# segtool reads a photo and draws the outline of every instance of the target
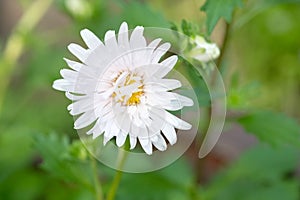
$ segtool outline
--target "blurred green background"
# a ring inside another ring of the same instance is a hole
[[[200,0],[153,0],[133,1],[110,0],[40,0],[41,4],[35,9],[30,10],[37,1],[29,0],[0,0],[0,108],[0,200],[54,199],[95,199],[95,176],[102,182],[104,195],[108,191],[115,171],[99,163],[95,173],[91,159],[78,139],[77,133],[73,128],[73,120],[66,109],[69,102],[62,93],[53,90],[51,86],[54,80],[60,77],[59,70],[66,66],[62,57],[73,58],[65,47],[72,42],[83,44],[78,33],[81,29],[88,28],[101,38],[108,29],[117,29],[122,21],[127,21],[131,28],[138,25],[170,28],[174,23],[179,26],[183,19],[199,26],[199,34],[205,34],[205,25],[206,15],[200,9],[204,2]],[[200,161],[197,156],[199,148],[194,143],[183,157],[167,168],[146,174],[124,174],[115,199],[143,199],[147,200],[166,199],[178,200],[193,199],[211,199],[234,200],[256,199],[300,200],[300,125],[300,109],[299,105],[300,93],[300,1],[265,0],[267,1],[250,0],[243,2],[243,6],[236,9],[221,70],[225,81],[228,98],[228,117],[223,134],[213,152]],[[222,46],[225,27],[225,22],[220,20],[209,39]],[[198,77],[191,76],[196,91]],[[30,17],[21,23],[24,14]],[[30,26],[40,17],[36,26]]]

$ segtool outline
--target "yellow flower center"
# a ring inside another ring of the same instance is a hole
[[[133,93],[132,94],[128,100],[127,100],[126,104],[127,106],[136,105],[140,103],[140,97],[145,93],[142,91],[138,91]]]
[[[117,101],[115,102],[120,103],[127,106],[132,106],[140,104],[141,100],[141,96],[142,97],[144,93],[143,88],[143,83],[140,77],[139,77],[135,74],[128,73],[124,74],[123,78],[122,77],[122,73],[114,79],[114,83],[118,85],[115,86],[117,86],[115,91],[112,95],[112,97]],[[132,92],[130,92],[123,90],[125,88],[131,85],[136,83],[137,87],[135,89],[131,87]]]

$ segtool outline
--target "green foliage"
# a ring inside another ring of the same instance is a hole
[[[240,21],[245,13],[237,15],[237,26],[234,26],[234,36],[231,41],[232,47],[228,56],[228,60],[234,60],[231,64],[234,69],[238,72],[240,79],[239,84],[244,85],[254,80],[260,83],[259,95],[256,96],[256,100],[252,103],[252,107],[268,108],[274,110],[283,111],[289,115],[299,117],[300,110],[299,103],[299,87],[300,83],[299,52],[298,50],[300,45],[299,35],[300,29],[299,25],[300,11],[300,3],[296,4],[285,4],[269,7],[249,15],[248,23]],[[265,1],[254,1],[253,6],[257,5],[259,9],[263,9],[259,5],[264,4]]]
[[[246,24],[255,17],[259,14],[263,12],[272,7],[284,4],[295,3],[300,3],[300,0],[263,0],[265,1],[260,1],[250,2],[251,5],[249,7],[243,14],[243,15],[236,19],[236,27],[240,27]]]
[[[280,199],[294,200],[299,199],[300,195],[298,190],[299,182],[291,175],[296,169],[299,163],[299,149],[297,150],[285,147],[278,148],[274,149],[269,146],[260,145],[243,154],[239,160],[231,164],[231,166],[226,169],[221,171],[209,185],[203,190],[201,192],[205,200],[221,200],[243,199],[252,200],[256,199],[273,200]]]
[[[240,78],[238,73],[235,73],[232,77],[230,86],[227,91],[227,105],[229,109],[236,109],[234,110],[240,109],[251,108],[257,98],[257,96],[261,95],[261,89],[260,84],[256,81],[251,82],[246,84],[241,84],[240,82]]]
[[[48,171],[62,180],[82,185],[89,189],[93,188],[93,181],[93,176],[92,169],[87,159],[81,155],[86,155],[85,150],[82,143],[80,148],[78,148],[78,142],[74,142],[71,146],[66,136],[60,137],[56,134],[51,134],[48,136],[41,135],[36,137],[34,145],[35,147],[41,155],[43,160],[42,168]]]
[[[162,199],[171,200],[181,200],[190,199],[192,192],[195,179],[191,169],[188,164],[184,159],[180,159],[174,163],[166,168],[155,172],[144,174],[124,174],[118,193],[117,199],[129,199],[152,200],[158,200]]]
[[[205,4],[201,7],[202,11],[206,12],[207,18],[206,16],[206,21],[207,31],[209,35],[211,34],[215,26],[219,20],[219,19],[223,17],[228,23],[230,23],[232,19],[232,14],[235,8],[238,7],[242,6],[242,0],[206,0]]]
[[[282,114],[270,112],[259,112],[250,114],[239,119],[238,122],[244,127],[246,131],[253,134],[263,141],[277,146],[293,145],[299,147],[300,147],[300,127],[298,123],[293,119],[286,116]]]
[[[152,8],[146,3],[141,3],[137,1],[130,1],[129,3],[124,3],[123,0],[121,4],[123,12],[120,17],[123,20],[132,22],[129,24],[133,27],[134,26],[141,25],[147,27],[162,27],[166,28],[170,27],[170,23],[164,18],[163,14],[156,11]]]
[[[182,20],[181,25],[181,29],[184,34],[190,37],[195,36],[198,31],[196,26],[192,23],[185,20]]]

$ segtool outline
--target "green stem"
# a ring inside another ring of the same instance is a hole
[[[90,157],[93,171],[94,176],[92,177],[94,177],[95,191],[96,200],[103,200],[103,194],[101,185],[99,180],[97,166],[97,162],[95,158],[91,155]]]
[[[211,76],[211,78],[209,81],[210,86],[213,87],[214,87],[216,83],[217,71],[221,69],[223,63],[227,53],[229,45],[230,39],[230,34],[232,30],[232,24],[233,22],[229,23],[226,23],[225,29],[222,42],[220,51],[221,53],[219,58],[216,63],[216,65],[217,69],[215,70]],[[202,110],[203,114],[204,113],[203,118],[206,118],[207,120],[204,127],[203,128],[203,133],[206,133],[202,135],[201,134],[200,140],[201,141],[195,144],[203,144],[204,140],[205,137],[208,130],[212,114],[212,107],[210,106],[207,108]],[[200,180],[202,175],[201,172],[202,171],[201,169],[205,160],[201,159],[199,159],[197,163],[197,168],[201,170],[198,171],[200,171],[197,177],[199,177],[197,181],[200,186]]]
[[[219,59],[218,59],[216,64],[219,69],[220,69],[223,61],[224,61],[224,57],[226,54],[226,52],[228,48],[229,35],[230,35],[232,24],[233,22],[229,23],[226,23],[225,32],[223,38],[223,43],[221,49],[221,53]]]
[[[119,150],[118,161],[118,165],[117,167],[118,169],[116,173],[111,186],[107,196],[107,200],[114,200],[116,195],[117,190],[122,177],[122,169],[124,166],[127,155],[127,151],[125,149],[121,149]]]
[[[50,6],[53,0],[37,0],[31,4],[29,8],[25,12],[16,26],[13,32],[8,39],[2,55],[0,59],[0,112],[1,110],[5,93],[10,80],[11,75],[18,60],[24,50],[24,36],[30,33],[38,23],[44,15]]]

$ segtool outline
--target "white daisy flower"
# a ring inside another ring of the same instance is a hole
[[[90,31],[84,28],[80,33],[88,48],[86,49],[76,44],[70,44],[68,48],[72,54],[78,58],[80,62],[64,59],[71,69],[62,69],[60,72],[63,78],[55,81],[52,87],[58,90],[66,92],[66,97],[73,101],[68,107],[71,115],[75,116],[79,116],[74,123],[74,129],[80,129],[89,127],[87,134],[92,134],[94,139],[103,134],[104,140],[104,145],[115,136],[116,138],[116,144],[120,147],[124,144],[127,137],[129,137],[130,145],[131,149],[135,148],[138,141],[147,154],[152,154],[153,150],[153,146],[160,151],[166,150],[167,146],[167,141],[172,145],[176,143],[177,137],[175,129],[187,130],[191,128],[190,124],[184,121],[168,112],[182,109],[185,106],[193,106],[193,101],[186,97],[170,91],[182,86],[179,80],[163,78],[170,72],[177,62],[177,56],[173,55],[162,61],[160,61],[162,57],[169,49],[171,45],[168,42],[158,46],[162,39],[156,39],[148,44],[143,34],[144,28],[140,26],[136,27],[129,36],[127,23],[123,22],[121,26],[117,38],[114,31],[107,31],[103,43]]]
[[[215,43],[209,43],[202,37],[198,35],[191,41],[196,45],[189,53],[189,56],[194,58],[195,59],[205,63],[215,59],[219,57],[220,53],[220,51],[218,47]]]

